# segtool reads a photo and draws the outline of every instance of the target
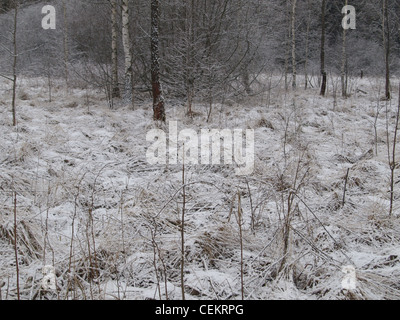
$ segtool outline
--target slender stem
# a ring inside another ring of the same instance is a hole
[[[181,222],[181,284],[182,296],[182,300],[185,300],[184,276],[184,270],[185,248],[184,231],[185,219],[186,195],[185,176],[185,154],[184,145],[183,147],[183,158],[182,175],[182,179],[183,189],[182,187],[183,195],[182,213]]]
[[[19,280],[19,268],[18,255],[17,236],[17,194],[18,193],[14,192],[14,247],[15,253],[16,271],[17,291],[17,299],[20,300]]]
[[[392,160],[390,164],[391,173],[390,188],[390,205],[389,214],[391,217],[393,212],[394,192],[394,173],[396,166],[396,154],[395,156],[396,150],[396,145],[398,129],[400,113],[400,84],[399,86],[399,100],[396,115],[396,121],[394,134],[393,141]]]
[[[240,252],[241,256],[240,265],[241,270],[240,274],[241,280],[241,297],[243,301],[244,299],[244,264],[243,245],[243,233],[242,226],[243,218],[242,220],[241,201],[240,193],[238,190],[238,225],[239,229],[240,247]]]

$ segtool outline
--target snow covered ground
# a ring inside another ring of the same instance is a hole
[[[181,299],[181,217],[185,208],[184,241],[184,278],[186,299],[240,299],[242,294],[248,299],[400,299],[400,254],[399,191],[396,183],[393,217],[389,217],[389,185],[390,171],[387,153],[387,123],[392,138],[394,130],[397,94],[391,103],[380,101],[382,80],[369,78],[351,80],[352,96],[345,100],[334,95],[332,85],[327,98],[319,97],[317,88],[286,93],[278,77],[272,79],[273,89],[255,97],[214,105],[210,122],[206,123],[206,107],[199,103],[194,108],[194,119],[185,117],[182,105],[172,101],[167,102],[167,119],[178,121],[179,129],[255,129],[255,170],[251,176],[236,176],[233,165],[185,165],[185,204],[183,194],[182,165],[148,165],[146,133],[160,126],[152,122],[151,104],[141,103],[132,111],[122,107],[110,111],[102,94],[93,90],[71,89],[67,95],[62,85],[54,86],[50,103],[45,79],[25,79],[19,83],[17,110],[18,127],[12,127],[10,83],[0,82],[0,282],[2,299],[17,299],[17,272],[14,245],[14,211],[17,219],[17,246],[19,293],[22,299]],[[48,266],[54,266],[57,290],[52,290],[54,277]],[[348,175],[344,204],[343,199],[347,171]]]

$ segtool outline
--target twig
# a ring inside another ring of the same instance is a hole
[[[333,236],[331,234],[326,228],[322,222],[306,203],[303,199],[302,199],[294,192],[293,191],[293,195],[297,197],[305,206],[311,213],[314,217],[317,220],[328,235],[334,242],[337,246],[339,248],[340,248],[340,246]],[[354,262],[342,251],[344,250],[339,249],[349,262],[354,265]]]
[[[0,77],[4,78],[10,81],[14,81],[13,80],[12,78],[2,74],[0,74]]]
[[[249,197],[250,202],[251,216],[251,229],[255,234],[255,221],[254,212],[255,212],[253,207],[253,203],[251,193],[250,187],[248,181],[246,177],[246,181]]]
[[[344,190],[343,192],[342,207],[344,207],[346,194],[346,191],[348,180],[350,169],[349,167],[347,170],[347,172],[345,178]]]

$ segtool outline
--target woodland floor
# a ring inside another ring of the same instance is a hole
[[[167,119],[178,121],[179,130],[189,128],[199,132],[203,128],[255,129],[255,170],[251,176],[235,176],[234,166],[185,166],[185,257],[184,278],[186,299],[240,299],[243,292],[245,299],[400,299],[400,192],[396,183],[393,217],[389,216],[390,167],[388,162],[387,131],[389,127],[389,142],[392,147],[398,98],[396,94],[391,102],[381,101],[383,79],[350,79],[350,98],[335,97],[331,80],[327,98],[319,97],[317,89],[285,91],[278,77],[272,79],[272,90],[236,101],[227,99],[224,105],[215,104],[208,124],[205,104],[195,104],[193,120],[185,116],[183,104],[167,100]],[[0,82],[0,267],[1,299],[17,299],[17,289],[14,220],[16,211],[20,294],[22,299],[181,299],[181,266],[182,166],[151,166],[146,162],[147,132],[158,127],[152,120],[151,104],[139,101],[134,111],[122,106],[110,111],[103,94],[92,90],[71,89],[67,95],[63,87],[54,85],[50,102],[45,79],[25,79],[19,82],[17,106],[18,127],[12,127],[10,83]],[[47,265],[55,266],[58,291],[42,290],[43,268]],[[356,269],[356,289],[348,291],[342,288],[343,267],[350,265]],[[238,222],[238,211],[242,212],[242,238]],[[348,176],[344,204],[343,197],[347,171]]]

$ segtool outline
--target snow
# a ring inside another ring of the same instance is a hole
[[[237,217],[239,192],[243,217],[243,264],[244,296],[249,299],[400,299],[400,237],[398,187],[396,183],[394,214],[389,218],[389,166],[387,158],[385,102],[376,95],[379,79],[352,79],[353,94],[347,99],[333,96],[331,91],[325,99],[314,89],[285,92],[277,77],[272,77],[273,92],[227,105],[215,104],[210,123],[206,122],[206,110],[200,103],[193,106],[196,116],[192,119],[185,117],[183,107],[174,101],[166,101],[167,120],[178,121],[178,130],[193,129],[199,133],[204,129],[255,129],[255,168],[252,176],[235,176],[235,167],[230,165],[185,165],[186,195],[185,230],[185,290],[187,299],[241,299],[241,259],[239,229]],[[1,289],[2,299],[16,299],[16,273],[13,241],[14,215],[13,191],[17,191],[18,255],[21,298],[26,299],[40,298],[57,299],[167,299],[181,299],[180,277],[182,196],[182,165],[149,165],[146,158],[146,134],[153,129],[168,130],[168,125],[153,123],[151,102],[139,104],[134,111],[122,106],[110,111],[101,92],[72,88],[67,95],[61,83],[52,90],[53,102],[48,102],[46,79],[27,79],[20,80],[19,89],[29,98],[17,101],[18,127],[12,128],[9,84],[1,81],[0,116],[0,280],[7,284]],[[290,192],[296,192],[291,204],[289,248],[285,251],[284,236]],[[389,126],[392,137],[397,97],[388,106]],[[346,203],[342,204],[346,170],[350,168],[346,192]],[[378,132],[377,155],[375,151],[374,119]],[[381,111],[376,115],[377,105]]]
[[[354,266],[345,266],[342,268],[342,272],[346,275],[345,276],[342,281],[342,286],[344,290],[352,291],[356,290],[357,286],[356,273]]]

